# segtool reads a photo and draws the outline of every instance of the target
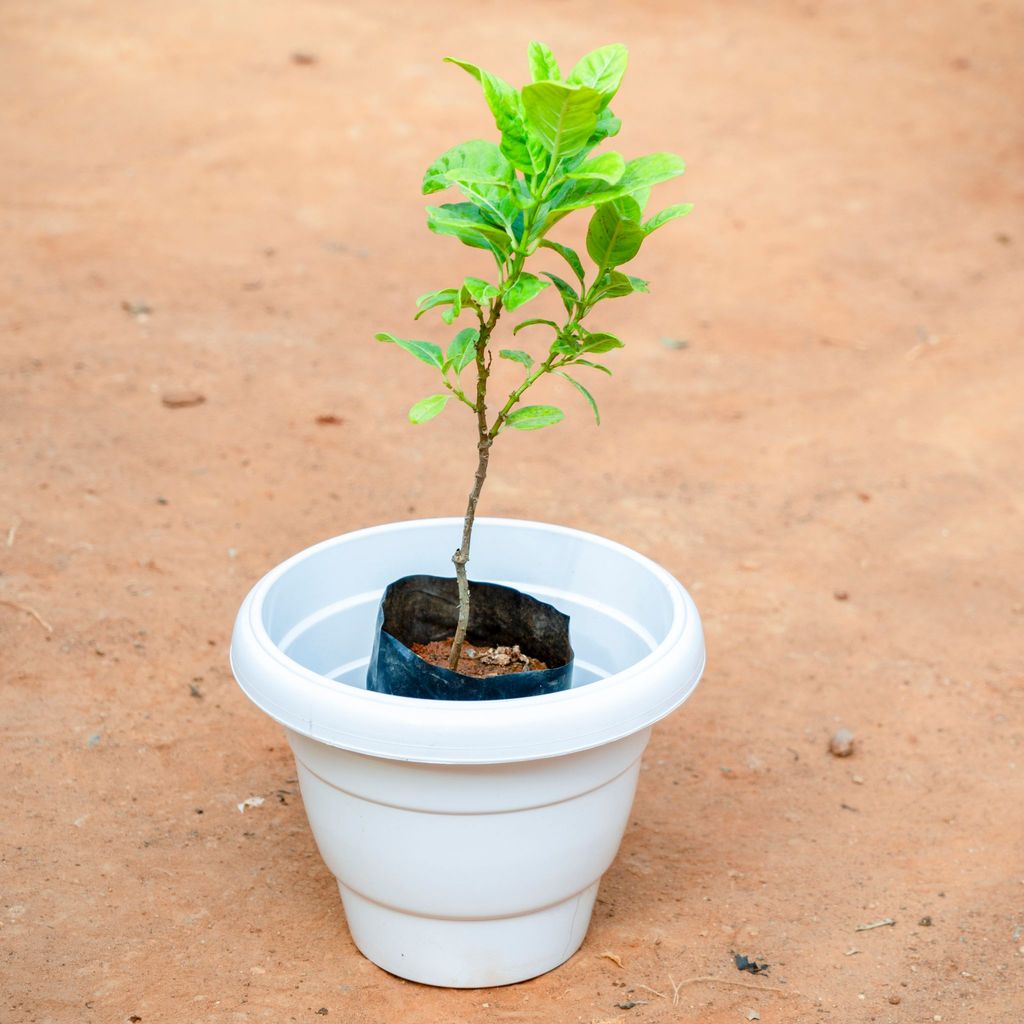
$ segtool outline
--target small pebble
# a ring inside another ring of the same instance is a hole
[[[124,311],[138,320],[144,322],[152,315],[154,309],[144,302],[136,302],[125,300],[121,302],[121,307]]]
[[[901,996],[893,994],[888,997],[888,1002],[893,1005],[897,1005],[901,1003]]]
[[[849,597],[849,593],[844,590],[838,590],[834,592],[834,596],[835,600],[840,601],[847,601]]]
[[[931,927],[933,924],[932,918],[929,916],[923,916],[919,921],[919,926],[926,927]]]
[[[853,753],[854,745],[854,735],[849,729],[843,728],[836,731],[831,738],[829,744],[829,749],[832,754],[837,757],[848,757]]]

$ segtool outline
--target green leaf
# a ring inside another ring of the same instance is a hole
[[[635,196],[642,200],[640,204],[641,208],[646,204],[646,194],[652,186],[679,176],[685,171],[685,163],[677,155],[666,153],[656,153],[626,162],[623,174],[616,185],[610,188],[594,188],[592,183],[582,182],[557,204],[553,212],[557,213],[608,202],[623,196]]]
[[[612,203],[607,203],[598,207],[591,220],[586,241],[588,252],[599,268],[616,267],[628,262],[636,256],[646,236],[641,225],[630,219],[624,218]]]
[[[451,288],[430,292],[420,296],[416,301],[418,310],[413,320],[417,320],[425,313],[431,309],[441,305],[450,305],[458,298],[458,290]]]
[[[623,196],[611,201],[610,205],[614,208],[617,214],[621,217],[637,224],[641,224],[642,212],[642,204],[634,195]]]
[[[460,67],[479,81],[498,129],[502,136],[501,151],[515,166],[529,173],[534,172],[538,169],[530,152],[519,92],[505,81],[473,64],[446,56],[445,61]]]
[[[443,369],[443,360],[442,351],[439,346],[429,341],[401,339],[388,332],[381,332],[375,335],[376,340],[383,342],[394,343],[420,360],[439,369]]]
[[[646,234],[650,234],[669,221],[685,216],[691,212],[693,205],[688,203],[672,205],[661,211],[645,222],[643,226]]]
[[[496,258],[504,258],[511,249],[511,241],[505,231],[488,220],[480,210],[471,203],[458,203],[426,208],[428,228],[437,234],[456,237],[465,244],[472,247],[486,249],[495,254]]]
[[[602,181],[609,185],[615,185],[622,177],[625,171],[625,162],[620,154],[615,152],[607,152],[584,162],[574,170],[567,173],[566,177],[573,180]]]
[[[608,107],[600,113],[594,133],[588,141],[588,149],[592,149],[605,139],[617,135],[620,131],[622,122]]]
[[[560,80],[561,76],[557,62],[551,50],[543,43],[534,41],[529,44],[528,57],[531,74],[533,81]]]
[[[609,376],[613,375],[611,370],[603,364],[596,363],[582,358],[574,359],[571,365],[580,365],[594,369],[604,373]]]
[[[496,224],[510,226],[519,211],[519,206],[515,197],[515,172],[512,165],[495,143],[480,140],[474,140],[451,148],[434,161],[425,173],[422,189],[424,194],[431,194],[455,185],[475,205],[483,209]]]
[[[577,292],[563,279],[555,275],[545,271],[544,275],[550,279],[555,285],[560,294],[562,300],[568,314],[572,316],[573,311],[580,298]]]
[[[442,319],[445,323],[450,325],[461,315],[462,307],[462,288],[456,290],[450,308],[442,311],[441,315]]]
[[[560,408],[548,405],[534,405],[521,408],[509,414],[506,420],[507,425],[519,430],[530,430],[539,429],[560,422],[564,417],[564,413]]]
[[[560,334],[552,344],[550,349],[551,353],[575,356],[580,350],[580,345],[576,340],[564,334]]]
[[[569,83],[590,87],[602,95],[602,108],[606,107],[617,92],[628,63],[628,50],[621,44],[611,44],[597,49],[586,55],[574,66],[567,79]]]
[[[511,188],[514,172],[510,163],[495,143],[482,140],[472,140],[449,149],[434,161],[425,172],[422,188],[423,194],[429,194],[443,190],[451,185],[465,181]]]
[[[484,280],[473,277],[468,277],[464,279],[463,287],[469,295],[478,305],[482,305],[490,299],[497,297],[500,293],[498,288]]]
[[[555,372],[570,382],[584,397],[588,402],[595,416],[596,422],[599,427],[600,423],[600,415],[596,401],[588,389],[568,374],[560,370]]]
[[[517,362],[523,365],[527,370],[531,369],[534,363],[534,358],[522,350],[503,349],[499,351],[500,358]]]
[[[599,288],[600,298],[607,298],[622,297],[637,292],[649,292],[648,282],[640,278],[625,274],[618,271],[611,271],[607,276],[604,283]]]
[[[541,324],[549,326],[558,331],[562,328],[554,321],[547,319],[537,318],[533,318],[521,322],[514,327],[512,332],[514,337],[521,329],[529,326]]]
[[[504,304],[506,309],[510,311],[516,309],[537,296],[544,288],[548,287],[548,282],[542,281],[534,275],[526,272],[520,274],[516,281],[505,292]]]
[[[580,349],[581,353],[601,354],[624,346],[623,342],[612,334],[604,332],[588,334]]]
[[[539,244],[542,247],[548,248],[560,254],[567,262],[580,282],[581,286],[584,284],[584,271],[582,263],[578,254],[572,248],[544,238]]]
[[[450,396],[446,394],[434,394],[415,403],[408,412],[408,419],[414,424],[421,424],[435,417],[445,408]]]
[[[598,114],[602,104],[602,95],[588,87],[574,87],[554,82],[536,82],[522,88],[522,102],[526,124],[532,133],[540,140],[555,162],[574,155],[582,150],[596,127]]]
[[[474,361],[476,353],[476,346],[479,336],[479,330],[470,328],[466,328],[456,334],[449,346],[444,365],[445,370],[452,369],[457,377],[469,365]]]

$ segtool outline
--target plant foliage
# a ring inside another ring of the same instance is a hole
[[[439,414],[453,397],[477,414],[479,464],[467,511],[462,545],[454,558],[461,585],[464,581],[473,517],[486,470],[489,446],[504,429],[537,430],[560,422],[565,414],[553,405],[520,405],[525,393],[544,376],[555,374],[582,395],[600,425],[598,404],[586,386],[566,371],[571,367],[611,374],[610,368],[589,358],[624,346],[619,337],[583,324],[602,301],[648,291],[648,283],[619,269],[635,259],[647,238],[663,225],[690,212],[690,204],[674,204],[650,216],[644,213],[654,186],[683,174],[683,160],[668,152],[627,159],[614,150],[595,151],[618,133],[621,123],[610,108],[627,67],[627,50],[620,43],[604,46],[584,56],[565,75],[549,47],[534,41],[527,52],[531,81],[519,89],[470,62],[445,57],[478,81],[498,132],[498,141],[473,140],[451,147],[428,166],[422,182],[424,195],[456,191],[455,201],[427,207],[428,229],[490,254],[496,267],[492,281],[474,277],[419,297],[415,320],[435,309],[447,325],[468,314],[476,326],[459,330],[445,350],[435,343],[378,333],[377,340],[393,343],[435,369],[445,390],[416,402],[409,411],[410,421],[421,424]],[[524,376],[490,420],[487,411],[487,384],[491,363],[490,340],[502,312],[518,311],[553,286],[566,313],[563,321],[530,316],[516,324],[511,333],[535,326],[549,332],[546,351],[535,356],[519,349],[500,349],[499,357],[522,365]],[[588,271],[577,251],[548,237],[554,226],[575,210],[591,210],[585,248],[593,266]],[[561,273],[526,270],[526,263],[543,254],[539,250],[556,254]],[[476,365],[475,387],[463,385],[463,372]],[[460,614],[468,611],[468,588]]]

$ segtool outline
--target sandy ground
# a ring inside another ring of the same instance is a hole
[[[1002,3],[459,3],[358,5],[311,0],[154,4],[9,0],[3,15],[0,294],[3,489],[0,493],[1,764],[0,1019],[7,1022],[699,1022],[837,1022],[1008,1024],[1024,1019],[1024,625],[1021,101],[1024,9]],[[544,435],[509,436],[496,447],[483,512],[562,522],[621,540],[657,558],[691,588],[704,614],[711,662],[703,686],[684,710],[655,729],[629,830],[581,952],[555,973],[505,990],[449,992],[401,982],[365,962],[349,940],[334,884],[313,848],[282,731],[243,699],[226,666],[230,623],[244,592],[270,566],[313,541],[374,522],[460,512],[473,466],[469,422],[454,412],[417,431],[403,420],[406,406],[433,385],[424,367],[371,340],[374,331],[408,326],[413,296],[487,267],[481,258],[424,230],[418,184],[424,165],[451,143],[490,131],[474,82],[438,60],[452,50],[520,82],[526,42],[536,35],[567,56],[621,38],[635,62],[618,103],[625,154],[677,149],[692,168],[662,198],[698,204],[692,218],[664,229],[634,267],[655,283],[651,296],[617,304],[608,323],[629,338],[614,380],[597,382],[605,422],[598,431],[574,394],[567,423]],[[857,733],[854,757],[830,757],[826,740],[841,725]],[[731,949],[769,962],[764,978],[736,972]],[[162,395],[198,391],[206,403],[172,410]],[[267,802],[241,815],[236,804],[254,794]],[[853,930],[887,916],[894,927]]]

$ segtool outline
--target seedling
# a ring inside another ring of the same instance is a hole
[[[487,476],[491,445],[505,429],[534,430],[557,424],[565,415],[558,406],[521,404],[525,395],[540,379],[553,374],[563,379],[587,401],[599,425],[600,415],[594,395],[569,369],[611,374],[609,367],[593,359],[624,346],[616,335],[583,325],[600,302],[648,291],[648,282],[619,270],[636,257],[645,239],[663,225],[690,212],[690,204],[673,205],[644,220],[644,212],[652,186],[683,174],[684,162],[677,156],[664,152],[627,160],[613,150],[594,155],[594,149],[619,132],[621,122],[609,108],[627,67],[627,48],[615,43],[586,54],[564,78],[550,49],[537,41],[528,46],[532,82],[518,90],[496,76],[466,61],[444,58],[478,79],[500,135],[500,142],[473,140],[450,148],[428,167],[421,187],[425,195],[458,188],[465,201],[426,208],[428,229],[492,254],[497,270],[493,280],[467,276],[460,284],[419,296],[415,320],[434,309],[449,326],[468,313],[477,323],[458,332],[445,349],[430,341],[399,338],[389,332],[375,335],[379,341],[394,343],[436,370],[443,390],[417,401],[408,412],[411,422],[421,425],[439,414],[452,399],[474,413],[477,431],[477,466],[466,509],[461,542],[452,559],[458,580],[459,612],[448,667],[457,668],[469,621],[470,593],[466,572],[477,505]],[[497,356],[522,365],[524,376],[492,416],[488,410],[493,336],[502,314],[520,310],[553,284],[565,309],[564,321],[531,316],[513,325],[512,336],[535,326],[551,332],[547,350],[539,359],[522,349],[500,348]],[[585,244],[594,266],[589,277],[576,251],[547,237],[553,227],[572,212],[593,208]],[[542,248],[558,254],[569,267],[568,279],[546,271],[534,275],[525,266]],[[465,386],[462,374],[475,366],[475,384]]]

